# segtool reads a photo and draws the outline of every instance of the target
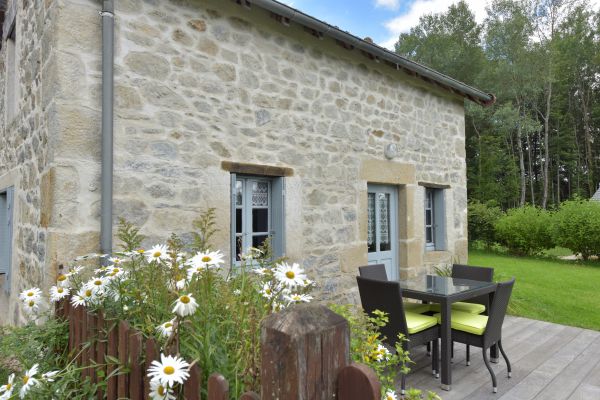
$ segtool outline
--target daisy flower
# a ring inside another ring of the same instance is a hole
[[[177,280],[175,285],[178,290],[180,290],[184,289],[187,283],[186,279]]]
[[[191,294],[183,295],[179,297],[176,301],[172,312],[182,317],[188,316],[193,314],[197,309],[198,305],[196,301]]]
[[[117,266],[121,264],[124,260],[122,258],[116,257],[110,257],[108,261]]]
[[[263,286],[262,290],[259,292],[263,295],[262,296],[268,299],[272,299],[275,294],[275,292],[271,286],[271,284],[269,283],[265,283]]]
[[[393,390],[389,389],[388,389],[386,393],[384,395],[382,399],[383,400],[398,400],[396,393]]]
[[[188,266],[189,265],[193,268],[206,268],[217,267],[224,262],[223,255],[220,251],[212,252],[206,251],[208,252],[199,252],[193,257],[188,261]]]
[[[41,298],[42,292],[39,288],[33,288],[29,289],[22,292],[19,296],[20,299],[25,302],[25,301],[32,300],[37,300]]]
[[[22,378],[22,386],[19,392],[20,397],[22,400],[31,388],[39,383],[38,379],[34,378],[38,371],[39,364],[34,364],[32,368],[25,372]]]
[[[120,267],[112,266],[107,270],[106,275],[109,279],[112,279],[117,278],[123,276],[125,271],[121,268]]]
[[[285,286],[290,287],[303,286],[304,282],[307,278],[303,271],[297,263],[290,265],[286,263],[282,263],[277,266],[275,270],[275,278]]]
[[[52,286],[50,289],[50,301],[52,302],[56,302],[69,295],[69,289],[67,288],[56,286]]]
[[[172,334],[174,326],[174,320],[175,319],[168,321],[158,326],[156,329],[161,335],[165,337],[169,337]]]
[[[102,293],[105,289],[109,281],[107,278],[103,277],[95,277],[89,281],[84,284],[84,288],[89,289],[91,289],[94,293],[94,294],[98,293]]]
[[[284,297],[289,301],[293,303],[303,303],[301,302],[309,303],[313,298],[313,297],[307,294],[303,294],[294,293],[287,295]]]
[[[68,272],[67,276],[73,276],[79,274],[84,268],[81,266],[77,266],[70,268]]]
[[[61,371],[55,370],[57,371],[52,371],[45,373],[44,373],[41,375],[42,379],[47,381],[50,382],[54,382],[54,377]]]
[[[69,278],[69,274],[59,274],[57,278],[57,284],[58,286],[66,288],[70,286]]]
[[[266,275],[268,271],[267,268],[254,268],[256,269],[251,269],[250,271],[262,276]]]
[[[152,361],[151,365],[148,369],[148,376],[154,381],[158,382],[164,386],[171,387],[176,383],[183,384],[185,380],[189,377],[189,365],[183,358],[161,354],[161,361],[156,360]]]
[[[385,347],[380,344],[378,344],[377,349],[375,352],[374,358],[378,361],[380,362],[384,360],[388,360],[391,354],[390,353]]]
[[[41,305],[41,299],[39,298],[36,299],[32,298],[23,302],[25,312],[26,311],[29,315],[37,314]]]
[[[12,395],[12,392],[14,388],[14,381],[15,375],[13,372],[8,378],[8,382],[4,385],[0,386],[0,393],[4,394],[8,393],[9,394],[5,397],[8,398]]]
[[[168,254],[168,249],[166,245],[155,245],[149,250],[145,254],[148,262],[159,262],[168,260],[170,258]]]
[[[75,296],[72,297],[71,301],[73,305],[73,306],[77,307],[81,305],[81,306],[85,306],[88,304],[93,302],[95,294],[93,290],[89,288],[83,287],[82,287]]]
[[[171,389],[167,386],[162,384],[157,380],[151,380],[150,383],[150,388],[151,392],[149,393],[151,400],[175,400],[176,398],[173,393]]]

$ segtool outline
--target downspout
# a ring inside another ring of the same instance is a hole
[[[112,236],[113,160],[113,98],[114,78],[113,74],[114,54],[114,7],[113,0],[104,0],[102,12],[100,14],[102,18],[102,112],[101,167],[101,221],[100,242],[101,252],[104,254],[112,254]]]

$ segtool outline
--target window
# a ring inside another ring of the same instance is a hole
[[[11,270],[12,246],[12,220],[13,198],[13,187],[4,190],[0,190],[0,274],[3,278],[4,285],[6,291],[10,287],[9,282]]]
[[[18,63],[17,57],[16,36],[16,30],[14,21],[10,31],[10,32],[6,39],[6,81],[6,120],[7,124],[11,123],[17,113],[17,108],[19,97]]]
[[[267,238],[271,238],[271,243],[275,257],[283,256],[284,250],[284,220],[283,207],[284,201],[283,178],[276,178],[260,176],[248,176],[232,174],[232,202],[231,225],[231,246],[232,250],[231,259],[240,262],[240,254],[244,254],[252,247],[260,247]]]
[[[425,188],[425,200],[424,207],[425,213],[424,217],[425,227],[425,246],[426,250],[446,250],[445,217],[444,189],[429,188]]]

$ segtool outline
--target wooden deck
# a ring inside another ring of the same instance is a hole
[[[506,365],[502,357],[498,364],[492,364],[498,381],[498,394],[492,393],[491,378],[483,362],[480,349],[471,347],[471,365],[467,367],[465,361],[465,345],[455,343],[455,355],[452,366],[452,389],[449,393],[440,389],[440,380],[432,378],[430,362],[424,348],[415,349],[411,355],[414,362],[413,371],[407,378],[407,387],[436,391],[445,400],[473,399],[516,400],[557,400],[561,399],[576,400],[585,400],[600,399],[600,332],[523,318],[506,316],[503,328],[503,346],[512,364],[512,378],[507,378]]]

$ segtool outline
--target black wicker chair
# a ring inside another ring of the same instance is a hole
[[[466,279],[489,282],[493,282],[494,268],[471,266],[461,264],[453,264],[452,269],[452,278]],[[489,312],[489,295],[484,295],[460,303],[464,304],[467,303],[479,304],[485,307],[485,312]],[[470,366],[470,347],[467,343],[466,350],[466,365]],[[455,309],[460,308],[460,304],[454,305]]]
[[[440,335],[440,329],[436,318],[411,312],[405,313],[402,298],[402,293],[399,282],[373,279],[357,276],[357,280],[362,306],[367,313],[371,314],[376,310],[385,311],[388,315],[389,321],[387,325],[381,328],[381,334],[386,338],[384,343],[394,348],[398,338],[398,334],[403,334],[407,340],[402,343],[403,348],[407,350],[433,341],[432,371],[434,376],[438,376],[438,339]],[[405,377],[403,373],[401,388],[403,395],[405,391]],[[432,325],[435,320],[436,325]]]
[[[458,311],[452,311],[452,337],[453,341],[482,348],[484,362],[492,378],[493,388],[493,392],[497,393],[497,383],[495,375],[490,365],[488,354],[488,350],[496,343],[507,365],[508,378],[511,378],[511,365],[506,354],[503,349],[502,344],[502,327],[508,305],[514,284],[515,278],[506,282],[498,283],[496,291],[489,312],[489,316],[475,315]],[[436,314],[436,317],[441,318],[441,314]]]
[[[387,281],[388,279],[386,271],[384,264],[374,264],[372,265],[368,265],[359,267],[359,273],[361,277],[372,279],[382,280]]]

